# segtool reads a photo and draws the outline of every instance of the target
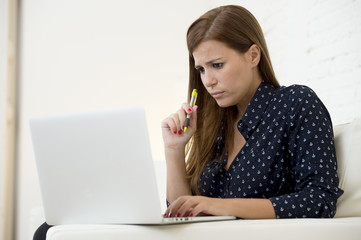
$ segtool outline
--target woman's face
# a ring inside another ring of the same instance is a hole
[[[220,107],[227,107],[237,105],[240,110],[244,111],[258,87],[261,81],[261,78],[257,67],[260,56],[260,51],[257,45],[252,45],[246,53],[240,53],[221,42],[213,40],[206,40],[208,41],[201,42],[194,51],[193,55],[195,62],[195,67],[200,74],[202,82],[208,92],[216,101]]]

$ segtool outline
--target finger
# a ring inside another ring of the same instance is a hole
[[[179,135],[180,134],[181,134],[183,128],[184,122],[183,122],[185,118],[185,114],[183,110],[184,109],[182,109],[178,110],[175,114],[177,116],[174,116],[175,122],[177,129],[176,129]]]
[[[194,206],[194,207],[189,214],[189,216],[201,216],[208,215],[212,215],[216,212],[212,212],[210,211],[211,205],[210,207],[211,201],[210,203],[209,198],[204,198],[206,197],[197,196],[198,204]],[[214,214],[217,215],[219,214]]]
[[[192,114],[193,110],[191,106],[187,103],[184,103],[182,106],[183,108],[186,113],[186,118],[184,120],[184,126],[183,130],[186,131],[188,128],[190,124],[190,119],[192,118]],[[185,128],[187,129],[184,129]]]
[[[204,211],[203,206],[202,204],[198,204],[198,205],[191,209],[188,214],[187,216],[193,217],[197,216],[202,215],[203,211]]]
[[[179,116],[180,130],[183,132],[185,124],[185,123],[187,116],[185,112],[184,113],[184,109],[180,109],[178,113],[179,114],[178,118]]]
[[[192,108],[189,103],[184,103],[183,102],[182,107],[187,114],[192,112]]]
[[[169,206],[166,210],[164,214],[163,213],[163,217],[168,218],[168,217],[172,217],[172,215],[171,206]]]
[[[193,197],[188,199],[179,207],[178,212],[179,215],[184,217],[185,216],[189,216],[190,213],[193,212],[194,207],[195,207],[200,203],[195,200],[197,199]]]
[[[173,216],[184,216],[182,217],[189,216],[189,215],[193,210],[193,208],[197,206],[202,198],[200,198],[196,196],[181,196],[175,201],[173,203],[171,207],[173,214]]]
[[[169,205],[163,215],[163,217],[167,218],[172,217],[173,217],[173,210],[172,212],[173,206],[175,201],[177,201],[176,199],[174,202]]]
[[[183,122],[186,116],[185,117],[185,113],[183,109],[179,109],[177,112],[172,115],[172,117],[176,126],[176,129],[175,129],[180,135],[181,133],[182,127],[184,123]]]
[[[180,216],[179,212],[179,208],[182,204],[183,202],[182,197],[180,197],[176,199],[169,207],[168,217],[178,217]]]
[[[192,113],[189,126],[190,127],[193,129],[196,129],[197,127],[197,115],[198,107],[199,106],[195,105],[192,110]]]
[[[174,117],[169,116],[169,117],[162,121],[161,127],[164,129],[168,129],[170,132],[175,133],[177,132],[177,126],[175,122]]]
[[[187,127],[189,126],[189,122],[186,124],[187,123],[185,122],[190,120],[187,120],[188,114],[191,116],[192,112],[193,111],[191,105],[190,107],[189,103],[184,103],[183,102],[182,107],[186,114],[184,119],[183,124],[184,125],[188,125]]]
[[[182,212],[181,214],[180,209],[184,204],[191,196],[181,196],[176,199],[176,200],[171,203],[166,212],[167,217],[178,217],[182,216]]]

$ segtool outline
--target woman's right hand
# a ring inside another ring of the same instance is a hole
[[[190,139],[192,135],[193,135],[197,128],[197,106],[192,107],[187,103],[183,103],[179,110],[163,120],[161,124],[163,140],[165,149],[175,149],[179,150],[184,149],[185,146]],[[184,124],[188,113],[192,114],[191,115],[190,121],[186,132],[184,132]]]
[[[197,106],[192,107],[187,103],[183,103],[181,108],[179,110],[163,120],[161,125],[164,144],[164,148],[167,170],[167,198],[169,202],[172,202],[179,197],[185,195],[192,195],[188,178],[186,177],[185,156],[185,146],[195,132],[197,128],[196,122],[197,118]],[[190,121],[186,132],[184,132],[183,127],[188,113],[192,114],[191,115]]]

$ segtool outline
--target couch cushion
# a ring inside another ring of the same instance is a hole
[[[344,194],[339,199],[337,203],[337,208],[336,217],[361,216],[361,118],[358,118],[350,123],[334,127],[336,151],[338,164],[338,172],[340,180],[339,187],[344,190]]]
[[[50,228],[47,234],[47,240],[142,240],[146,239],[167,240],[199,239],[216,240],[222,239],[233,240],[247,239],[258,240],[293,240],[316,239],[338,240],[342,239],[353,240],[360,240],[361,230],[361,218],[358,217],[354,218],[316,219],[283,219],[261,220],[243,220],[223,221],[183,224],[169,226],[130,225],[61,225]]]

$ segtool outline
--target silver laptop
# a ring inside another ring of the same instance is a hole
[[[134,107],[114,110],[74,114],[70,115],[36,118],[30,120],[30,126],[41,191],[46,222],[51,225],[68,224],[149,224],[182,223],[197,221],[224,220],[236,219],[230,216],[210,217],[164,218],[163,219],[161,209],[146,123],[144,110],[140,107]]]

